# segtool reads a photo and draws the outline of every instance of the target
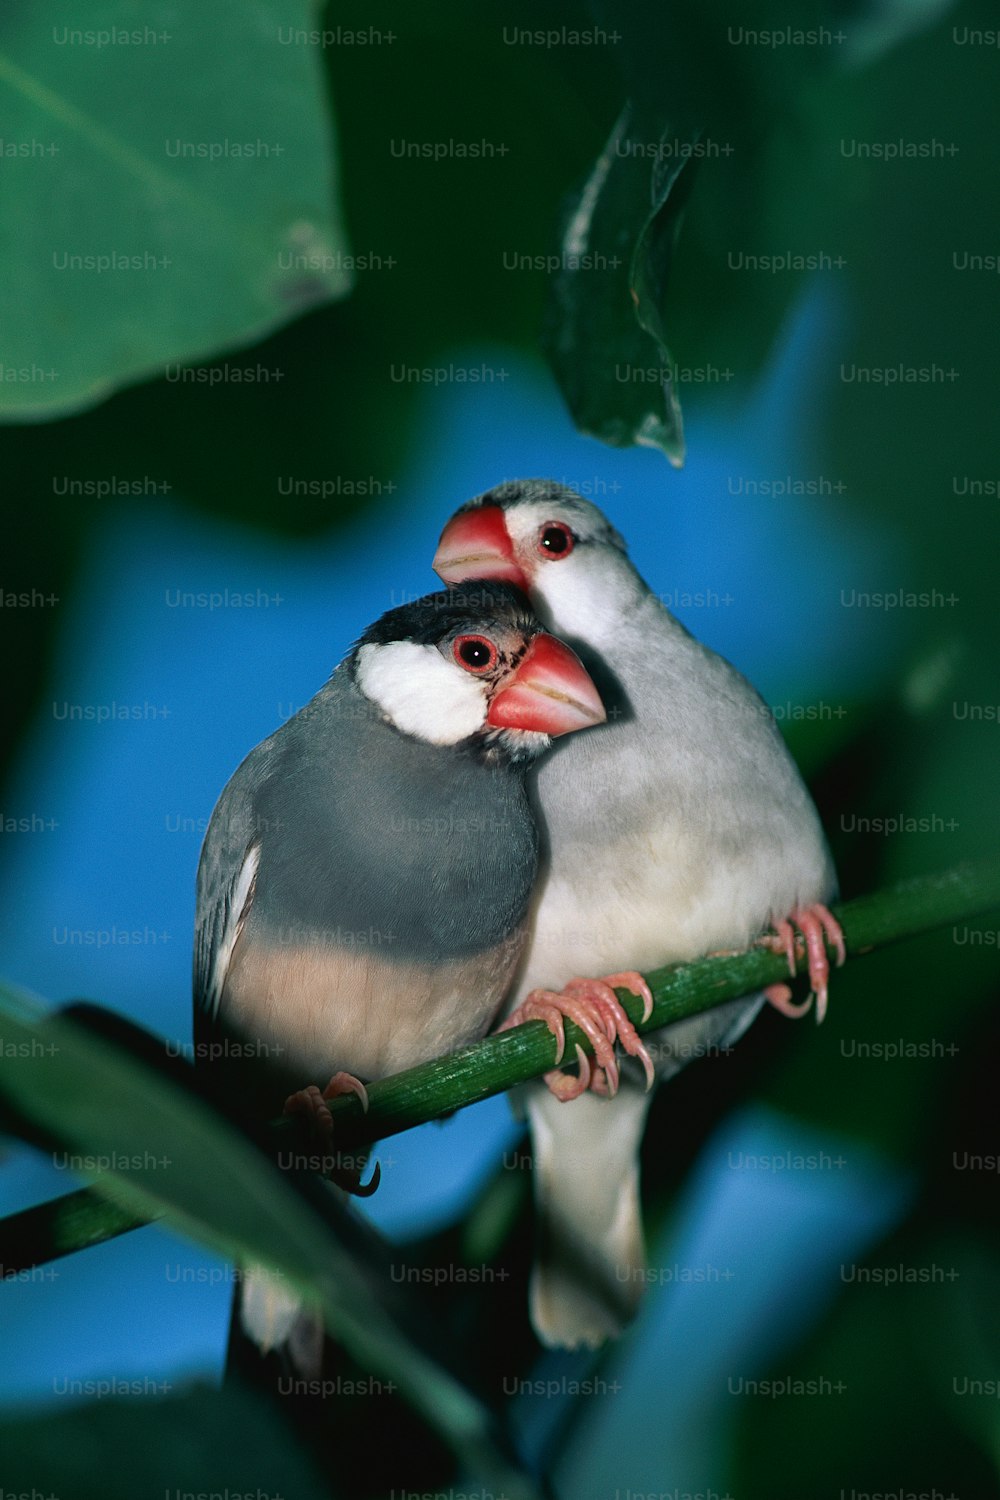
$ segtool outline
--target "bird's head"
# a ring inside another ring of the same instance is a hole
[[[471,580],[391,610],[366,630],[351,656],[351,670],[357,687],[401,733],[439,746],[469,743],[487,748],[499,747],[515,760],[529,758],[547,747],[551,739],[605,721],[605,711],[593,682],[576,655],[563,642],[544,631],[524,594],[510,583],[496,579]]]
[[[628,558],[623,539],[597,507],[558,482],[538,479],[505,483],[467,503],[454,514],[443,530],[432,567],[447,584],[458,584],[472,577],[507,580],[527,592],[546,625],[596,646],[641,599],[646,589]]]

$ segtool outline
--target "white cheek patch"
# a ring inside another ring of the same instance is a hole
[[[485,683],[446,660],[435,646],[403,641],[384,644],[365,644],[358,653],[356,680],[362,692],[383,711],[390,721],[402,732],[433,744],[450,745],[464,740],[484,726],[488,709]]]

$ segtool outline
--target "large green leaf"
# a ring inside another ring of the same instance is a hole
[[[675,465],[684,460],[680,404],[686,386],[709,392],[746,389],[779,330],[782,314],[809,269],[836,273],[848,266],[840,244],[846,177],[836,153],[844,115],[846,63],[862,64],[927,22],[927,8],[852,6],[848,18],[809,2],[792,8],[780,0],[755,0],[735,11],[722,0],[680,0],[655,6],[646,0],[593,0],[597,18],[613,46],[628,104],[566,216],[559,268],[550,291],[547,344],[550,361],[578,428],[614,445],[645,444],[660,447]],[[678,233],[697,166],[690,223],[678,250]]]
[[[676,465],[683,461],[683,434],[676,388],[678,375],[665,342],[661,308],[684,197],[676,185],[695,143],[673,141],[665,128],[654,134],[636,122],[632,108],[626,107],[568,216],[563,231],[559,268],[552,282],[547,348],[556,375],[578,428],[618,447],[635,443],[660,447]],[[648,205],[651,196],[652,204],[636,222],[639,205]]]
[[[0,1423],[5,1485],[11,1493],[60,1496],[72,1500],[132,1500],[134,1496],[191,1493],[227,1495],[284,1496],[286,1500],[319,1500],[322,1496],[347,1492],[335,1481],[320,1474],[272,1408],[261,1399],[231,1386],[221,1391],[198,1386],[180,1398],[150,1400],[145,1379],[104,1381],[94,1400],[73,1411],[34,1416]],[[108,1388],[123,1393],[132,1386],[136,1400],[108,1399]]]
[[[681,217],[698,161],[729,185],[725,217],[730,218],[752,175],[759,142],[784,102],[802,82],[779,50],[731,46],[732,14],[719,4],[685,0],[669,6],[652,6],[641,0],[602,0],[595,9],[609,36],[614,36],[627,104],[605,148],[568,212],[562,243],[561,269],[552,286],[548,322],[548,355],[576,423],[583,430],[619,447],[635,443],[660,447],[675,465],[682,463],[684,450],[679,395],[685,384],[724,388],[736,373],[721,359],[701,362],[671,359],[666,336],[666,297]],[[754,26],[775,24],[772,0],[761,0],[743,15]]]
[[[841,1264],[834,1307],[800,1346],[784,1353],[774,1370],[746,1372],[751,1378],[773,1380],[767,1395],[741,1395],[736,1405],[736,1467],[730,1477],[734,1493],[749,1500],[782,1500],[870,1493],[984,1497],[997,1495],[998,1420],[996,1395],[997,1261],[964,1227],[930,1231],[916,1219],[862,1262]]]
[[[216,0],[211,6],[188,0],[137,7],[118,0],[89,4],[83,14],[70,0],[48,6],[8,8],[0,25],[0,99],[3,109],[5,202],[0,228],[0,326],[3,330],[0,415],[17,419],[54,416],[93,403],[126,383],[195,361],[247,344],[308,307],[344,294],[351,282],[334,191],[332,142],[318,48],[293,41],[316,17],[312,0]]]
[[[0,1093],[17,1114],[66,1149],[65,1164],[94,1178],[109,1196],[151,1217],[163,1210],[178,1228],[245,1266],[258,1266],[322,1311],[327,1328],[363,1368],[396,1383],[413,1406],[450,1442],[472,1473],[487,1477],[518,1498],[535,1493],[496,1448],[488,1415],[477,1399],[408,1337],[387,1310],[372,1279],[350,1255],[331,1226],[338,1218],[334,1201],[323,1212],[295,1189],[279,1169],[197,1095],[125,1050],[60,1016],[41,1016],[27,1000],[8,989],[0,987]]]

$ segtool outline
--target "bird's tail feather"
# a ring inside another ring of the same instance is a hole
[[[234,1361],[234,1346],[247,1341],[261,1357],[275,1352],[284,1371],[301,1378],[317,1378],[322,1372],[324,1329],[322,1315],[317,1309],[308,1307],[299,1295],[276,1281],[274,1274],[263,1268],[251,1267],[246,1271],[237,1295],[230,1341],[230,1362]]]
[[[595,1346],[619,1333],[633,1313],[642,1293],[645,1258],[640,1210],[638,1154],[650,1098],[639,1089],[626,1085],[612,1101],[588,1093],[566,1104],[558,1100],[542,1085],[529,1085],[525,1102],[533,1138],[535,1194],[539,1241],[530,1292],[532,1322],[541,1340],[551,1346]]]

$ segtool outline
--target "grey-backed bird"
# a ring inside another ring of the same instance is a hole
[[[594,685],[573,652],[542,629],[523,594],[505,582],[491,581],[439,592],[392,610],[371,626],[311,702],[250,753],[229,780],[211,817],[198,869],[194,975],[196,1058],[214,1092],[242,1114],[274,1115],[287,1091],[332,1074],[326,1097],[408,1067],[468,1043],[487,1032],[522,954],[539,840],[524,782],[527,769],[553,738],[601,722],[605,713]],[[247,1285],[243,1322],[259,1344],[279,1343],[289,1332],[297,1306]],[[324,1111],[314,1083],[292,1103]]]
[[[783,985],[656,1032],[645,1048],[635,1035],[610,986],[623,984],[650,999],[640,971],[766,941],[793,958],[797,929],[806,942],[818,1019],[826,1008],[828,970],[825,937],[843,958],[839,929],[825,906],[837,891],[834,867],[814,806],[766,704],[733,666],[692,637],[637,574],[621,537],[596,506],[551,480],[502,484],[461,508],[443,530],[433,567],[450,584],[472,576],[504,578],[527,590],[543,622],[573,643],[600,684],[610,719],[593,734],[568,743],[539,767],[537,786],[546,850],[525,958],[506,1006],[510,1021],[540,1015],[559,1036],[563,1014],[581,1022],[596,1045],[593,1069],[581,1052],[579,1079],[556,1073],[522,1091],[532,1133],[539,1245],[531,1286],[531,1318],[543,1342],[594,1346],[619,1332],[637,1304],[645,1278],[637,1156],[650,1100],[634,1062],[618,1067],[612,1046],[617,1037],[651,1076],[670,1077],[692,1056],[733,1042],[751,1022],[766,998],[790,1015],[803,1014]]]

